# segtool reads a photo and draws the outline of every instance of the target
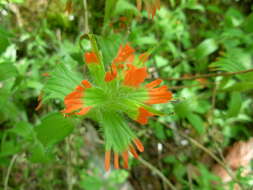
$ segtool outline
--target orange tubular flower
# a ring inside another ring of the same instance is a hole
[[[134,64],[134,49],[127,45],[124,47],[121,46],[117,56],[114,60],[112,64],[112,71],[106,73],[105,82],[109,82],[113,80],[117,80],[117,68],[123,70],[122,75],[123,73],[123,79],[122,84],[128,87],[137,89],[142,89],[141,85],[148,76],[147,70],[146,66],[138,67]],[[144,89],[147,93],[147,99],[142,103],[147,105],[165,103],[169,102],[172,98],[172,94],[165,85],[157,87],[163,81],[160,79],[158,79],[146,85]],[[137,113],[134,119],[139,123],[143,125],[147,123],[149,117],[154,116],[154,113],[152,113],[146,108],[140,105],[137,109]],[[147,60],[150,54],[148,52],[141,54],[138,58],[140,63],[144,64]],[[122,62],[126,63],[126,68],[120,65],[120,68],[116,66],[116,63],[124,64]]]
[[[72,115],[73,114],[79,115],[83,115],[87,113],[91,108],[91,106],[85,107],[84,106],[83,98],[84,96],[85,89],[90,88],[91,88],[91,84],[86,80],[83,80],[80,86],[79,84],[74,91],[66,96],[64,100],[64,103],[66,107],[62,112],[63,113]]]
[[[127,60],[135,51],[131,46],[128,45],[130,44],[126,44],[124,47],[120,46],[118,53],[116,57],[113,61],[113,63],[121,63]]]
[[[117,68],[115,64],[112,64],[111,71],[106,72],[105,79],[106,83],[107,82],[111,81],[116,78],[117,74]]]
[[[141,107],[140,106],[139,111],[136,121],[141,124],[143,125],[147,123],[148,121],[148,117],[150,117],[154,115],[154,114],[146,110],[145,108]]]
[[[99,64],[99,60],[97,56],[94,52],[88,52],[84,54],[85,61],[87,64],[96,63],[94,64]]]
[[[168,92],[168,87],[164,85],[158,88],[154,88],[159,85],[162,81],[161,79],[158,79],[146,85],[147,90],[148,88],[149,96],[149,100],[145,103],[150,104],[156,104],[165,103],[171,100],[172,98],[172,94],[169,90]]]
[[[128,169],[128,152],[130,152],[137,160],[138,158],[138,154],[135,149],[133,145],[131,144],[130,144],[127,150],[126,150],[121,153],[121,155],[123,159],[123,168]],[[105,160],[104,162],[106,172],[107,170],[108,172],[110,168],[111,152],[112,151],[106,151],[105,154]],[[133,144],[134,143],[136,147],[139,152],[143,152],[144,150],[144,148],[141,142],[138,138],[137,138],[133,140]],[[114,167],[115,169],[119,169],[120,168],[119,163],[119,154],[116,152],[114,152]]]
[[[112,81],[117,75],[117,69],[123,69],[124,67],[125,66],[121,63],[124,62],[132,63],[134,59],[134,55],[132,54],[136,51],[128,44],[127,43],[124,47],[120,46],[119,50],[116,57],[113,61],[111,68],[111,71],[106,72],[105,79],[106,82]]]
[[[133,65],[128,64],[127,67],[128,65],[128,70],[126,72],[124,80],[124,85],[135,87],[139,87],[139,86],[143,81],[144,83],[145,78],[149,75],[148,74],[145,67],[141,68],[138,68]]]

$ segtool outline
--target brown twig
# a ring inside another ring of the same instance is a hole
[[[218,73],[202,74],[188,77],[176,78],[169,78],[164,80],[173,81],[173,80],[175,81],[190,80],[194,80],[200,78],[206,78],[220,76],[230,76],[238,74],[242,74],[246,73],[253,72],[253,69],[247,69],[249,70],[245,70],[236,72],[232,72]]]

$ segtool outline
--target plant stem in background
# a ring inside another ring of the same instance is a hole
[[[242,74],[246,73],[253,72],[253,69],[247,69],[249,70],[245,70],[236,72],[231,72],[219,73],[215,73],[205,74],[192,76],[188,77],[176,78],[169,78],[164,80],[172,81],[176,81],[189,80],[194,80],[200,78],[216,77],[217,76],[232,76],[238,74]]]
[[[14,155],[11,160],[9,166],[7,170],[7,172],[4,182],[4,190],[8,190],[8,183],[11,171],[14,164],[18,156],[19,155]]]
[[[243,185],[242,187],[241,183],[236,177],[231,170],[229,166],[220,159],[213,153],[201,144],[194,139],[180,132],[180,135],[184,137],[188,140],[193,144],[199,148],[201,149],[208,154],[219,164],[225,169],[234,182],[238,184],[238,186],[239,184],[242,190],[243,190]]]
[[[177,190],[177,188],[173,185],[169,179],[167,179],[161,171],[152,165],[151,164],[140,157],[139,156],[139,161],[148,168],[161,178],[172,190]]]
[[[88,11],[87,0],[83,0],[84,10],[84,33],[87,34],[89,33],[89,29],[88,14],[89,14]]]

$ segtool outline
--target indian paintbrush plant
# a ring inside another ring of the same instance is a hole
[[[147,52],[138,56],[135,55],[135,51],[129,44],[121,45],[116,56],[107,70],[106,70],[102,55],[98,49],[95,41],[91,39],[92,51],[84,53],[84,60],[87,65],[90,75],[89,80],[83,80],[79,73],[73,71],[73,69],[63,64],[58,64],[55,70],[51,74],[44,88],[44,92],[43,103],[50,99],[61,99],[64,103],[64,108],[61,112],[67,117],[82,116],[93,119],[99,123],[103,131],[105,143],[105,169],[107,172],[110,168],[110,163],[113,152],[114,167],[119,169],[119,157],[123,157],[123,167],[128,169],[128,160],[129,152],[136,158],[138,158],[137,150],[143,152],[144,148],[141,142],[128,125],[126,120],[126,116],[143,125],[147,123],[149,117],[162,114],[150,106],[153,104],[168,103],[172,98],[172,94],[165,85],[160,86],[162,79],[157,79],[147,84],[143,84],[148,75],[145,63],[150,54]]]

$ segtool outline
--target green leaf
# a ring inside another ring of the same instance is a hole
[[[195,50],[194,54],[196,59],[201,59],[211,54],[217,50],[218,49],[218,45],[216,41],[214,39],[210,38],[211,39],[207,39],[200,43],[196,49]]]
[[[158,122],[152,121],[151,126],[155,127],[154,128],[154,131],[157,138],[161,140],[167,139],[166,138],[166,136],[163,125],[162,124]]]
[[[175,165],[174,163],[173,173],[176,177],[178,180],[183,180],[183,178],[186,172],[186,168],[185,165],[184,165],[180,163],[176,163]]]
[[[177,115],[182,118],[184,118],[188,116],[191,112],[191,107],[189,106],[189,102],[185,101],[177,104],[176,104],[174,108],[175,110],[176,115]]]
[[[190,114],[188,114],[187,117],[188,120],[195,129],[199,134],[203,134],[205,131],[204,123],[202,119],[199,115],[192,113]]]
[[[100,190],[103,186],[104,188],[104,184],[100,177],[94,176],[85,175],[84,179],[80,182],[80,185],[83,189],[88,190]]]
[[[240,48],[232,48],[226,51],[222,57],[221,57],[215,62],[213,62],[210,66],[211,68],[215,68],[215,70],[220,70],[230,72],[236,72],[245,70],[251,68],[251,54]],[[252,73],[246,73],[244,74],[236,75],[236,77],[242,80],[247,80],[245,81],[252,80],[253,78]]]
[[[37,141],[33,142],[35,143],[31,145],[29,149],[31,156],[30,154],[29,159],[31,162],[38,163],[45,163],[49,161],[51,157],[50,156],[49,152],[47,151],[46,150],[42,143],[37,140]]]
[[[15,66],[13,66],[11,62],[3,62],[5,63],[0,63],[0,81],[3,80],[13,77],[17,75],[17,71]],[[0,43],[1,45],[1,41]]]
[[[157,55],[156,57],[155,55],[155,59],[157,67],[160,68],[165,66],[168,65],[168,59],[165,58],[161,56]]]
[[[234,117],[238,115],[239,114],[242,102],[242,98],[240,92],[233,92],[232,94],[231,92],[231,97],[229,102],[228,107],[227,117]]]
[[[114,16],[121,15],[121,14],[125,15],[130,14],[134,15],[138,15],[139,12],[137,8],[135,8],[137,7],[127,1],[123,0],[118,0],[117,5],[115,8],[114,12]]]
[[[243,92],[248,91],[253,89],[253,82],[248,82],[244,81],[242,82],[236,83],[230,86],[223,89],[221,90],[224,91],[232,91]]]
[[[109,180],[115,184],[120,184],[127,180],[127,179],[129,175],[129,173],[127,171],[123,170],[116,170],[112,171],[112,172],[109,177]]]
[[[15,133],[16,135],[26,138],[32,138],[33,132],[33,126],[29,123],[24,121],[20,121],[22,122],[17,123],[15,127],[9,130],[9,132]]]
[[[37,134],[37,137],[44,146],[47,147],[51,146],[61,141],[73,131],[74,127],[73,123],[70,119],[66,118],[63,117],[62,114],[58,113],[53,113],[48,115],[42,119],[42,123],[39,126],[35,127],[35,130]]]
[[[8,140],[10,141],[3,141],[1,144],[0,158],[1,157],[3,157],[13,155],[19,152],[21,148],[20,145],[16,144],[13,140]]]
[[[227,25],[231,27],[235,27],[240,25],[243,21],[244,17],[243,19],[243,16],[240,11],[232,7],[233,8],[229,8],[227,12],[225,14],[225,20]]]
[[[244,21],[243,25],[246,32],[252,33],[253,31],[253,13],[251,13]]]
[[[10,44],[8,37],[11,35],[5,30],[5,29],[0,26],[0,55],[3,53]]]
[[[105,12],[104,19],[104,23],[107,23],[109,21],[115,10],[115,8],[117,4],[118,0],[106,0],[105,3]]]
[[[123,46],[124,42],[124,41],[120,35],[116,34],[111,34],[113,35],[105,36],[107,37],[97,36],[97,40],[101,51],[102,51],[103,59],[105,66],[106,66],[110,65],[112,61],[116,56],[119,48],[122,43]]]

